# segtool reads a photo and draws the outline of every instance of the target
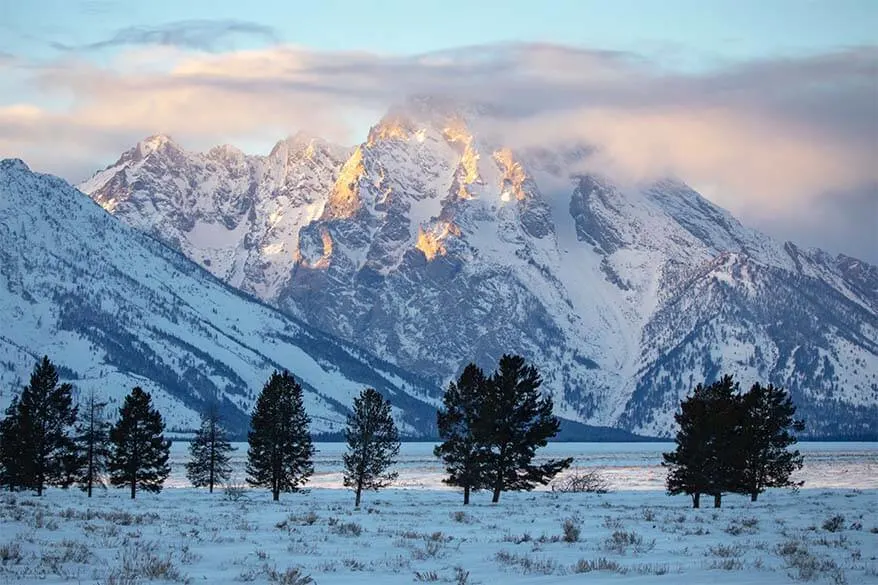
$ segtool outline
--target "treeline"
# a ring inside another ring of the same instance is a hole
[[[170,443],[164,436],[165,425],[149,394],[136,386],[125,399],[114,424],[107,419],[105,407],[91,392],[79,405],[74,405],[71,384],[59,384],[57,369],[45,356],[34,368],[29,384],[13,399],[0,426],[0,486],[13,490],[34,490],[40,496],[46,486],[70,487],[77,484],[91,497],[94,486],[128,488],[133,499],[139,489],[159,493],[171,470],[168,464]],[[519,356],[504,355],[496,372],[489,377],[472,363],[446,390],[443,408],[437,412],[437,422],[443,442],[435,451],[448,468],[447,483],[463,487],[465,504],[472,490],[491,489],[495,503],[503,491],[532,489],[539,484],[545,484],[573,461],[569,458],[533,466],[534,453],[559,431],[560,421],[552,415],[552,399],[539,393],[541,379],[536,369]],[[257,399],[250,420],[246,469],[248,485],[269,489],[276,501],[282,492],[297,492],[312,476],[314,451],[302,387],[288,371],[272,373]],[[363,491],[386,487],[398,475],[391,470],[399,453],[400,441],[390,402],[374,389],[366,388],[355,398],[345,427],[344,484],[355,492],[355,505],[359,507]],[[213,489],[231,478],[230,454],[233,449],[215,404],[203,413],[201,425],[190,445],[186,473],[193,486]]]
[[[803,459],[799,451],[788,449],[797,442],[793,431],[800,432],[804,429],[804,422],[795,418],[796,409],[788,393],[782,388],[756,383],[745,393],[740,392],[739,384],[727,375],[707,386],[699,384],[691,395],[683,401],[675,419],[679,426],[675,451],[663,454],[663,465],[668,466],[667,487],[669,494],[686,494],[692,497],[693,507],[699,508],[701,494],[713,495],[715,507],[720,507],[723,493],[736,493],[750,495],[752,501],[756,501],[760,493],[771,487],[799,487],[802,483],[791,481],[791,474],[802,467]]]
[[[106,403],[99,401],[93,391],[74,405],[71,384],[59,384],[58,370],[46,356],[35,365],[28,385],[11,402],[0,425],[0,486],[13,490],[33,490],[41,496],[46,486],[78,486],[91,497],[95,487],[127,488],[134,499],[138,490],[160,492],[169,473],[169,441],[164,438],[165,424],[148,393],[136,386],[125,398],[114,423],[105,415]],[[433,451],[446,467],[445,483],[463,488],[463,504],[469,504],[471,492],[488,489],[497,503],[503,491],[527,490],[546,484],[571,464],[572,458],[533,463],[536,452],[561,428],[550,397],[540,394],[541,375],[520,356],[504,355],[490,377],[472,363],[447,388],[436,418],[441,442]],[[754,502],[766,488],[802,485],[790,479],[793,472],[802,467],[802,454],[790,448],[804,427],[786,390],[756,383],[745,393],[729,375],[707,386],[699,384],[680,406],[675,451],[663,454],[669,494],[689,494],[697,509],[702,494],[711,495],[719,508],[724,493],[748,494]],[[248,485],[269,489],[276,501],[282,492],[296,492],[312,477],[314,449],[301,386],[288,371],[273,373],[258,396],[250,420],[246,469]],[[400,444],[390,402],[374,389],[366,388],[355,398],[345,427],[344,486],[353,489],[358,507],[364,490],[378,490],[392,482]],[[232,447],[215,403],[203,413],[201,425],[190,445],[186,474],[193,486],[213,489],[230,481]]]
[[[74,405],[71,384],[59,384],[57,369],[46,356],[33,369],[29,383],[11,402],[0,425],[0,485],[13,490],[34,490],[40,496],[47,486],[69,487],[76,484],[91,497],[94,487],[110,485],[130,488],[131,498],[135,497],[137,489],[158,492],[170,471],[168,461],[170,442],[163,438],[164,425],[161,416],[152,405],[150,394],[136,386],[125,399],[114,425],[105,418],[106,403],[100,402],[92,391],[79,405]]]

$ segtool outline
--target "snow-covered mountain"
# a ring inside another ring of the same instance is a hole
[[[168,137],[159,135],[148,138],[126,153],[111,167],[97,174],[78,188],[93,195],[96,201],[129,224],[173,246],[231,285],[261,298],[274,298],[288,276],[290,264],[296,259],[298,228],[323,214],[326,193],[330,190],[350,149],[335,146],[313,137],[298,134],[278,143],[267,157],[248,156],[232,146],[219,146],[203,154],[186,153]]]
[[[677,403],[695,384],[732,371],[745,386],[760,379],[789,387],[814,433],[875,432],[878,409],[878,269],[854,259],[783,244],[746,227],[681,182],[668,180],[625,189],[607,177],[579,172],[591,155],[591,148],[511,150],[494,141],[482,115],[425,100],[393,109],[343,161],[344,149],[323,145],[321,153],[287,157],[286,175],[312,179],[287,181],[259,170],[276,156],[239,158],[250,170],[247,181],[236,183],[230,166],[210,163],[212,156],[185,152],[164,136],[143,142],[80,187],[125,222],[158,236],[228,281],[324,331],[360,345],[403,368],[443,382],[471,360],[491,369],[503,352],[520,352],[537,362],[560,416],[591,424],[619,426],[647,434],[669,435]],[[241,246],[242,222],[227,221],[229,207],[246,220],[253,247]],[[211,246],[201,245],[203,233],[211,233]],[[288,186],[278,197],[275,184]],[[274,253],[281,241],[285,254]]]
[[[171,429],[196,429],[199,409],[216,395],[222,401],[224,412],[236,432],[244,431],[254,400],[273,369],[289,368],[303,383],[313,432],[339,432],[354,396],[368,384],[392,398],[403,431],[410,436],[430,432],[435,419],[435,406],[417,397],[431,392],[424,381],[328,336],[229,287],[174,250],[114,219],[86,196],[58,178],[32,173],[21,160],[4,160],[0,162],[0,330],[0,409],[26,381],[36,359],[46,353],[59,367],[63,378],[72,382],[80,393],[92,389],[116,403],[136,384],[151,392]]]

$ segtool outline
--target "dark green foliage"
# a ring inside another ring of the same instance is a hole
[[[81,489],[87,493],[88,497],[92,497],[94,485],[105,488],[104,477],[110,455],[109,431],[111,426],[104,413],[106,403],[98,400],[93,389],[79,408],[80,418],[76,429],[77,461],[77,482]]]
[[[190,459],[186,465],[187,477],[195,487],[208,487],[211,494],[216,483],[227,481],[231,474],[230,453],[233,449],[229,442],[219,414],[219,410],[215,405],[211,405],[203,414],[200,427],[189,447]]]
[[[443,482],[464,488],[464,505],[469,504],[470,490],[478,490],[485,487],[485,463],[488,450],[482,438],[478,436],[482,400],[486,391],[487,379],[482,370],[472,363],[465,368],[456,382],[452,381],[447,388],[443,400],[443,407],[437,411],[437,424],[439,437],[443,442],[434,449],[435,456],[441,458],[445,465],[448,476]]]
[[[248,435],[249,444],[247,469],[248,475],[247,481],[250,485],[271,488],[274,501],[278,501],[280,492],[298,492],[298,486],[306,482],[313,472],[313,460],[314,449],[308,430],[310,419],[305,412],[302,388],[289,372],[279,373],[275,371],[265,385],[258,398],[251,419],[251,430]]]
[[[500,360],[498,369],[487,384],[480,410],[477,437],[488,450],[485,459],[485,481],[493,490],[492,502],[498,503],[501,491],[512,490],[531,490],[538,484],[547,484],[554,476],[572,463],[572,458],[560,460],[551,460],[541,465],[532,464],[536,449],[546,445],[548,439],[556,435],[560,426],[559,420],[552,414],[553,404],[550,396],[541,396],[539,389],[541,379],[535,367],[526,364],[524,358],[506,354]]]
[[[797,450],[791,451],[787,448],[796,443],[796,438],[790,430],[801,432],[804,428],[804,422],[795,419],[796,409],[788,393],[782,388],[756,383],[741,398],[742,413],[740,438],[738,445],[740,459],[739,492],[751,494],[751,501],[756,501],[759,493],[770,487],[797,487],[802,484],[790,480],[791,473],[802,467],[803,458]]]
[[[153,408],[150,394],[136,386],[126,398],[120,410],[120,417],[109,433],[112,449],[108,464],[111,485],[118,487],[129,486],[131,498],[135,499],[137,488],[151,492],[160,492],[163,484],[170,471],[168,464],[170,442],[165,440],[163,435],[164,424],[160,413]]]
[[[398,432],[392,416],[390,401],[385,400],[374,388],[366,388],[354,400],[353,411],[347,418],[346,437],[348,448],[344,458],[344,485],[355,489],[355,506],[359,507],[363,489],[377,490],[387,485],[397,477],[397,473],[388,471],[389,467],[395,463],[400,447]]]
[[[6,417],[0,427],[0,460],[3,464],[3,483],[13,489],[34,489],[40,496],[47,485],[69,486],[75,473],[75,445],[70,433],[76,419],[76,409],[73,405],[70,384],[59,384],[57,370],[46,356],[34,368],[29,383],[6,411]]]
[[[741,395],[731,376],[725,377],[706,387],[699,384],[691,395],[681,403],[681,410],[674,416],[679,426],[675,452],[663,454],[663,465],[668,467],[667,487],[670,495],[684,493],[692,496],[694,507],[699,507],[701,493],[713,495],[715,507],[720,507],[722,494],[726,492],[747,493],[754,502],[759,494],[767,488],[801,485],[790,480],[791,473],[802,466],[802,458],[798,451],[786,450],[797,441],[790,431],[802,431],[804,424],[794,419],[795,407],[786,391],[771,385],[764,387],[757,383],[745,394]]]
[[[667,479],[668,493],[672,495],[683,493],[692,496],[694,508],[700,507],[700,494],[709,494],[715,497],[715,507],[720,507],[722,493],[734,490],[735,457],[733,453],[740,413],[736,392],[739,385],[729,376],[725,376],[709,386],[697,385],[693,394],[681,403],[681,411],[674,415],[679,428],[675,440],[677,447],[674,452],[663,454],[663,464],[669,468]]]
[[[24,450],[20,425],[16,415],[18,411],[18,397],[14,396],[10,404],[5,411],[5,415],[0,424],[0,486],[5,487],[11,490],[23,489],[23,461],[22,454]]]

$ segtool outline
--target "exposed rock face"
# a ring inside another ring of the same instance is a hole
[[[122,220],[170,242],[222,278],[318,328],[359,345],[404,368],[434,378],[436,390],[471,360],[491,369],[503,352],[521,352],[538,364],[561,416],[591,424],[616,425],[646,433],[669,435],[677,402],[697,383],[732,371],[745,386],[759,379],[790,387],[814,432],[862,432],[878,421],[878,269],[865,263],[777,242],[746,227],[678,180],[663,180],[634,189],[620,187],[608,177],[571,172],[592,152],[588,147],[515,151],[486,139],[477,114],[450,110],[427,101],[395,109],[372,129],[365,142],[349,152],[315,141],[310,158],[292,146],[280,159],[296,170],[268,176],[260,170],[278,157],[245,157],[233,151],[210,167],[210,155],[185,154],[168,142],[156,148],[143,143],[82,187]],[[206,225],[222,236],[212,248],[198,237]],[[285,219],[277,231],[272,226],[272,212]]]
[[[435,423],[435,408],[428,396],[433,387],[398,369],[232,289],[177,252],[114,219],[83,194],[56,177],[32,173],[21,161],[0,161],[0,324],[0,410],[13,398],[10,389],[21,387],[37,359],[47,353],[58,366],[62,380],[72,382],[79,393],[95,392],[117,406],[134,385],[151,392],[171,430],[195,430],[205,406],[217,400],[225,422],[239,438],[247,431],[251,409],[260,389],[274,369],[290,369],[302,383],[314,433],[341,431],[352,399],[366,386],[373,386],[393,399],[403,433],[416,436],[431,433]],[[139,146],[133,155],[139,156],[153,146],[180,161],[185,157],[168,142],[155,140]],[[146,179],[134,178],[133,183],[147,184]],[[238,198],[231,194],[222,203]]]

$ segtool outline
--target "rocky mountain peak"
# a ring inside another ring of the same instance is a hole
[[[739,372],[743,385],[758,380],[791,385],[805,412],[829,395],[852,422],[871,415],[878,383],[878,357],[870,341],[878,334],[875,268],[782,244],[745,226],[684,183],[669,179],[643,185],[621,184],[599,173],[582,174],[593,151],[588,145],[514,150],[493,142],[482,124],[485,113],[442,100],[414,99],[391,109],[355,149],[339,149],[304,134],[280,142],[268,157],[248,157],[248,167],[228,168],[205,163],[194,154],[172,167],[136,163],[108,170],[115,180],[88,184],[95,199],[137,197],[144,200],[110,209],[119,217],[160,237],[229,282],[339,338],[352,340],[403,368],[436,378],[438,388],[471,359],[489,368],[504,351],[522,352],[539,366],[559,413],[577,421],[660,434],[669,432],[681,393],[723,371]]]

